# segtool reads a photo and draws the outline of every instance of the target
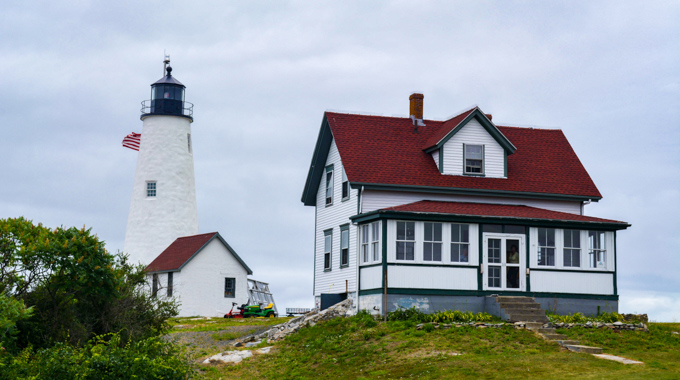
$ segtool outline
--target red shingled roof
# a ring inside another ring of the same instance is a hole
[[[465,176],[441,175],[430,153],[425,153],[422,149],[434,145],[470,113],[473,109],[444,122],[440,121],[425,120],[426,127],[419,127],[416,133],[410,118],[374,116],[326,112],[325,116],[327,120],[341,157],[345,171],[350,182],[356,184],[400,185],[536,193],[575,196],[598,199],[602,196],[578,158],[561,130],[554,130],[498,126],[499,131],[518,149],[508,156],[507,169],[508,179]]]
[[[198,251],[215,236],[217,232],[208,233],[178,238],[148,265],[146,269],[150,272],[177,270],[183,265]]]
[[[470,216],[479,216],[509,218],[530,219],[536,219],[550,221],[565,221],[620,224],[627,225],[625,222],[555,211],[521,205],[492,204],[437,201],[429,201],[425,200],[403,205],[387,208],[379,211],[390,211],[433,214],[444,214]]]

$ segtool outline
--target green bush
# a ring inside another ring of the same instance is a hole
[[[33,310],[30,308],[26,308],[24,304],[21,300],[16,300],[1,293],[0,294],[0,350],[5,351],[15,352],[16,348],[15,344],[16,336],[19,332],[16,326],[17,322],[29,318],[31,315]]]
[[[186,355],[176,346],[157,337],[123,344],[121,334],[108,334],[95,337],[82,347],[74,347],[64,343],[58,343],[49,348],[42,349],[35,352],[30,348],[25,349],[21,354],[9,361],[0,362],[5,365],[0,368],[0,379],[50,379],[61,380],[80,379],[87,380],[130,379],[184,379],[194,372]]]
[[[604,312],[598,316],[588,317],[579,312],[567,315],[558,315],[547,312],[546,311],[546,315],[552,323],[564,323],[583,324],[587,322],[613,323],[618,321],[622,322],[625,320],[621,314],[614,312]]]
[[[479,322],[488,322],[493,321],[495,317],[487,313],[481,313],[463,312],[458,310],[448,311],[440,311],[430,314],[424,313],[414,307],[408,309],[400,308],[392,312],[388,313],[387,320],[390,321],[409,321],[417,323],[431,322],[440,323],[456,323]]]

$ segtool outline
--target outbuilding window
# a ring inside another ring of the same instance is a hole
[[[152,297],[156,297],[157,295],[158,290],[159,286],[158,274],[154,273],[152,276]]]
[[[172,297],[173,293],[173,272],[168,272],[167,276],[167,297]]]
[[[235,298],[235,278],[225,278],[224,297],[227,298]]]

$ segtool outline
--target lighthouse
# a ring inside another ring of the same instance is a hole
[[[151,98],[142,102],[141,119],[143,123],[141,137],[137,134],[133,134],[138,140],[138,156],[124,244],[124,252],[129,254],[131,263],[141,263],[147,265],[174,241],[179,237],[198,234],[198,225],[191,127],[193,120],[193,104],[185,101],[185,86],[172,75],[172,70],[167,55],[164,61],[164,76],[151,85]]]

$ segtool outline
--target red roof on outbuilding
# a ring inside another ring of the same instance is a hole
[[[616,224],[629,225],[625,222],[593,217],[549,210],[521,205],[454,202],[436,201],[430,201],[426,200],[384,209],[378,211],[388,211],[431,214],[442,214],[468,216],[476,216],[541,220],[550,221],[568,221],[598,223]]]
[[[600,199],[602,196],[578,158],[561,130],[554,130],[497,126],[498,130],[516,147],[515,152],[507,156],[507,178],[492,178],[457,175],[444,175],[440,173],[431,155],[423,150],[436,144],[453,128],[468,116],[475,108],[446,121],[425,120],[426,127],[418,127],[417,133],[410,118],[387,117],[326,112],[325,116],[340,154],[347,177],[352,184],[369,184],[392,185],[531,193]]]
[[[251,270],[221,236],[218,232],[213,232],[202,234],[183,237],[178,238],[146,267],[147,272],[152,272],[175,271],[180,269],[185,264],[213,239],[215,238],[219,239],[241,264],[249,274],[253,274]]]

